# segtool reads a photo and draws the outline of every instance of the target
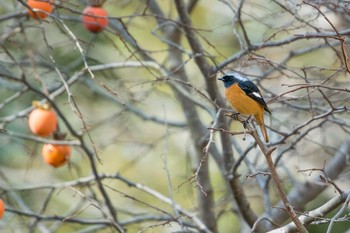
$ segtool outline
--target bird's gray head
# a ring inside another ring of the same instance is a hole
[[[230,87],[232,85],[241,81],[245,81],[248,79],[244,77],[244,76],[239,73],[235,72],[231,72],[226,74],[222,77],[217,79],[223,81],[224,83],[225,88]]]

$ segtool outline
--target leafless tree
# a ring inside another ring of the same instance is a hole
[[[271,232],[343,232],[348,229],[350,192],[349,178],[350,154],[349,81],[350,65],[348,55],[350,4],[346,1],[281,1],[226,0],[214,1],[180,0],[170,1],[146,0],[142,1],[108,0],[102,6],[109,11],[109,25],[102,33],[92,34],[85,30],[81,23],[82,12],[88,1],[54,0],[55,9],[46,19],[36,20],[28,17],[28,6],[24,0],[1,1],[0,32],[0,197],[7,207],[0,224],[1,232]],[[260,88],[272,114],[265,119],[270,139],[270,143],[264,143],[255,122],[242,116],[232,118],[232,110],[224,97],[224,86],[216,79],[231,70],[243,73]],[[34,107],[30,104],[34,100],[49,104],[59,116],[59,131],[67,134],[65,140],[35,136],[28,130],[27,117]],[[55,169],[44,163],[40,155],[43,143],[71,145],[73,152],[69,164]]]

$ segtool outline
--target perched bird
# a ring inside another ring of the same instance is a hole
[[[237,113],[250,116],[253,115],[257,123],[260,127],[265,141],[268,142],[269,140],[266,128],[264,122],[264,111],[271,113],[266,104],[262,96],[260,91],[256,85],[251,81],[239,73],[231,72],[218,79],[223,81],[226,89],[225,94],[227,99],[230,103],[232,107]]]

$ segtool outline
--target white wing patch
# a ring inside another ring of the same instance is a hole
[[[262,99],[262,96],[257,92],[252,92],[251,94],[261,99]]]

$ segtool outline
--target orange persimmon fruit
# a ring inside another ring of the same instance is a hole
[[[107,11],[101,7],[97,6],[88,6],[84,9],[82,19],[83,24],[87,30],[93,33],[98,33],[100,32],[108,25],[109,21],[107,17],[108,15]]]
[[[44,137],[51,135],[55,130],[56,132],[58,120],[56,114],[51,108],[46,105],[43,105],[44,107],[39,106],[30,113],[28,120],[29,127],[32,132],[37,135]]]
[[[2,199],[0,197],[0,220],[2,218],[5,211],[5,205]]]
[[[44,19],[51,13],[54,7],[53,2],[55,1],[53,0],[27,0],[27,5],[32,9],[29,9],[27,10],[29,15],[33,18],[35,19],[39,18]]]
[[[42,150],[42,155],[45,162],[50,165],[56,168],[63,165],[69,160],[71,153],[71,147],[68,145],[45,144],[44,144]]]

